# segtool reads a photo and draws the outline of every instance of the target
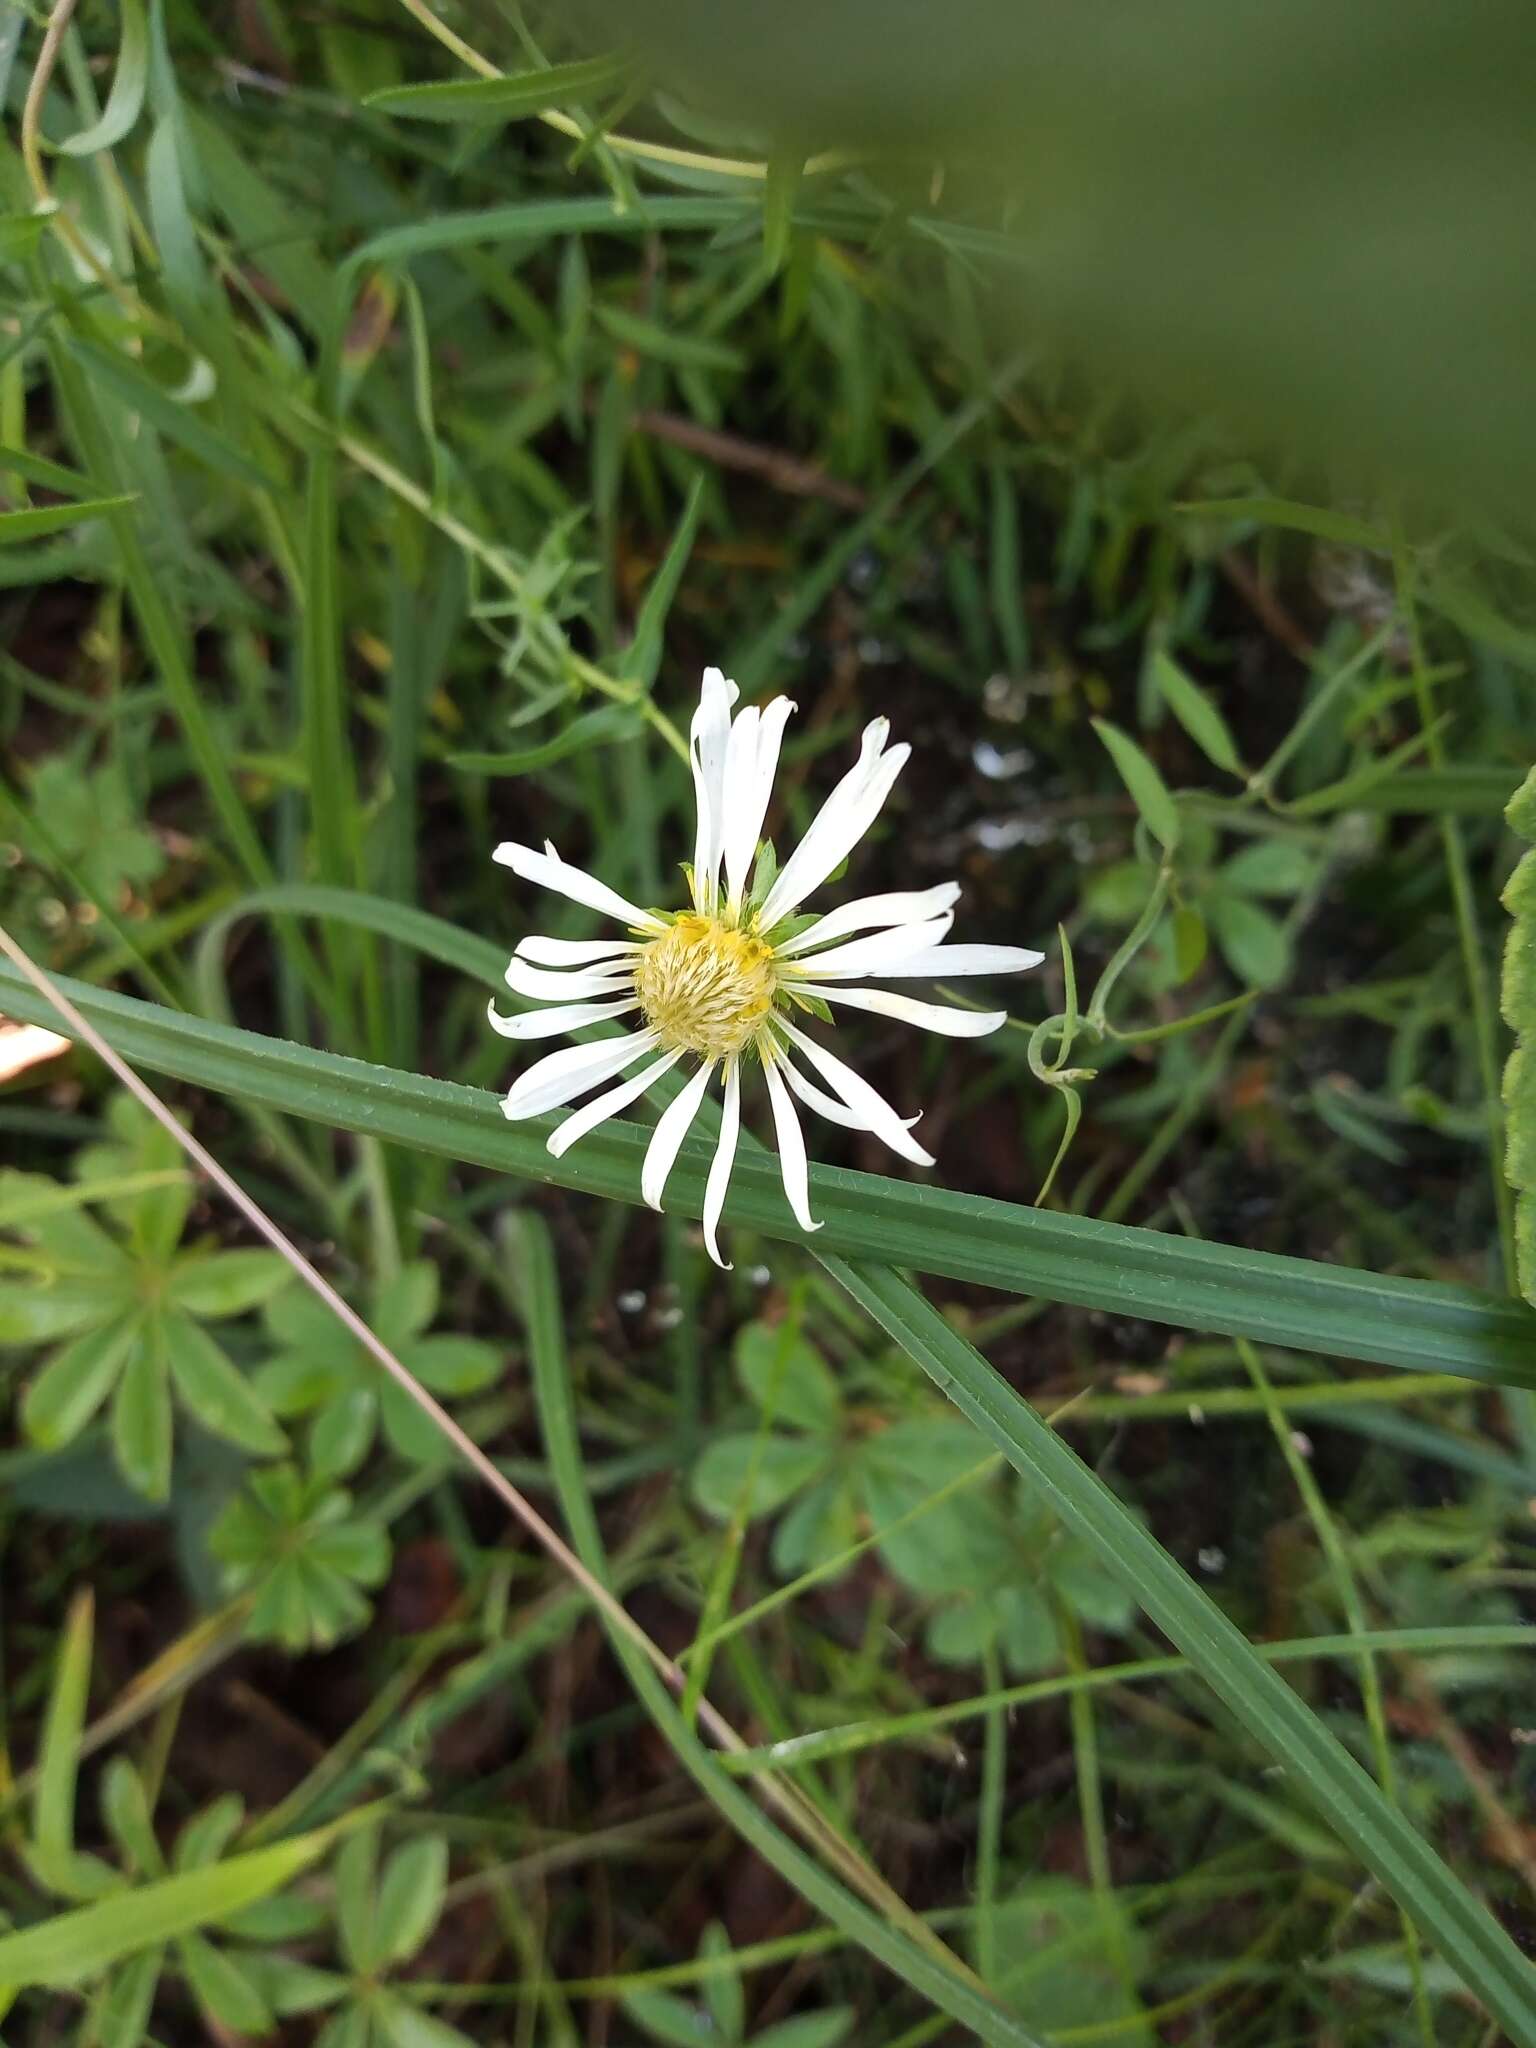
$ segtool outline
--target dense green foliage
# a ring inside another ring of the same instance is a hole
[[[0,1092],[0,1365],[4,1372],[0,1995],[7,2041],[126,2048],[232,2036],[336,2048],[714,2040],[778,2048],[937,2041],[1536,2042],[1528,1839],[1536,1413],[1532,927],[1536,657],[1524,545],[1489,520],[1347,495],[1205,418],[1155,419],[1021,327],[1009,217],[879,156],[800,162],[601,49],[544,45],[508,10],[371,0],[341,11],[84,0],[49,35],[0,4],[0,76],[17,139],[0,146],[0,921],[534,1507],[512,1522],[426,1414],[86,1049],[31,1068]],[[840,889],[964,884],[965,936],[1047,948],[997,1036],[955,1045],[858,1017],[837,1044],[923,1127],[933,1176],[819,1123],[809,1241],[750,1141],[726,1211],[732,1271],[707,1263],[697,1226],[711,1146],[685,1144],[660,1219],[636,1205],[650,1103],[553,1160],[547,1119],[508,1126],[494,1099],[514,1066],[483,1005],[523,932],[589,933],[488,862],[500,837],[545,838],[642,903],[679,901],[693,802],[681,739],[704,663],[798,700],[769,825],[783,854],[882,710],[915,757]],[[6,1017],[60,1022],[15,958],[0,963]]]

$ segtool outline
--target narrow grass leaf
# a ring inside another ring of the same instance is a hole
[[[622,85],[630,69],[627,58],[613,54],[498,77],[394,86],[369,94],[363,103],[371,109],[405,118],[446,122],[514,120],[602,95]]]
[[[31,507],[0,513],[0,546],[14,545],[73,527],[90,518],[121,510],[135,502],[131,493],[79,500],[63,504]]]
[[[38,1860],[44,1869],[64,1870],[73,1856],[76,1786],[80,1739],[84,1726],[91,1671],[94,1604],[89,1587],[74,1596],[61,1635],[41,1742],[37,1786],[33,1810],[33,1838]],[[25,1981],[9,1969],[0,1969],[0,1983],[13,1984]]]

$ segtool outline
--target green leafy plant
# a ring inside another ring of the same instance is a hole
[[[22,1401],[22,1423],[31,1442],[50,1451],[71,1444],[106,1406],[114,1457],[127,1483],[152,1500],[165,1501],[171,1486],[175,1407],[194,1423],[257,1458],[281,1455],[287,1441],[267,1405],[207,1326],[243,1315],[279,1293],[291,1276],[282,1258],[266,1250],[223,1251],[182,1242],[193,1193],[175,1141],[128,1098],[120,1096],[109,1109],[110,1140],[81,1150],[75,1187],[12,1171],[0,1176],[0,1229],[17,1241],[0,1268],[0,1342],[15,1347],[64,1338],[30,1376]]]
[[[162,1850],[153,1794],[143,1773],[121,1754],[110,1758],[100,1779],[99,1812],[116,1861],[75,1846],[78,1755],[92,1660],[92,1603],[87,1595],[75,1601],[61,1639],[38,1760],[29,1834],[20,1846],[24,1864],[41,1890],[76,1909],[0,1937],[0,1954],[9,1984],[81,1984],[89,2007],[82,2038],[132,2048],[149,2039],[152,2010],[163,1973],[174,1967],[208,2025],[259,2038],[272,2034],[276,2012],[260,1982],[264,1944],[277,1924],[296,1932],[315,1917],[305,1903],[282,1888],[323,1851],[332,1830],[254,1850],[238,1848],[245,1808],[237,1794],[222,1795],[180,1824],[169,1856]]]
[[[277,1353],[258,1368],[254,1386],[273,1411],[287,1420],[308,1416],[308,1463],[316,1477],[341,1478],[353,1472],[369,1454],[380,1428],[395,1453],[414,1462],[440,1461],[444,1454],[440,1433],[401,1388],[384,1377],[376,1361],[313,1293],[295,1288],[269,1302],[264,1320]],[[379,1289],[369,1321],[376,1333],[420,1383],[444,1400],[469,1395],[490,1386],[502,1368],[503,1354],[489,1341],[429,1331],[439,1309],[440,1270],[427,1260],[410,1261]]]
[[[973,1483],[986,1476],[986,1449],[972,1428],[941,1411],[887,1415],[851,1403],[816,1348],[791,1330],[757,1322],[744,1326],[735,1345],[736,1375],[762,1418],[758,1429],[724,1434],[696,1462],[691,1481],[696,1503],[717,1520],[780,1516],[770,1549],[775,1570],[788,1579],[875,1533],[886,1566],[930,1611],[926,1640],[930,1654],[948,1664],[975,1664],[994,1651],[1018,1674],[1045,1668],[1061,1654],[1054,1604],[1064,1602],[1088,1626],[1114,1633],[1129,1628],[1135,1604],[1081,1543],[1064,1537],[1024,1486]]]
[[[278,1641],[293,1652],[327,1647],[366,1625],[372,1610],[366,1594],[381,1584],[388,1571],[392,1546],[378,1518],[354,1509],[352,1497],[322,1473],[304,1473],[286,1462],[253,1473],[245,1492],[227,1504],[209,1534],[209,1549],[222,1566],[226,1590],[252,1596],[249,1630],[253,1637]]]
[[[334,1864],[334,1923],[344,1969],[338,1970],[272,1956],[262,1968],[262,1982],[275,2011],[287,2015],[336,2009],[317,2036],[316,2048],[473,2048],[467,2036],[411,1999],[391,1978],[411,1964],[433,1933],[445,1905],[449,1849],[443,1835],[416,1835],[381,1859],[379,1826],[371,1823],[353,1832],[339,1851]]]

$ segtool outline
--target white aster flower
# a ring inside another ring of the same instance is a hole
[[[716,1235],[738,1143],[743,1066],[759,1065],[766,1083],[788,1204],[803,1230],[819,1228],[810,1213],[806,1151],[794,1098],[836,1124],[874,1134],[905,1159],[933,1164],[903,1119],[871,1085],[803,1028],[804,1018],[832,1019],[830,1006],[872,1012],[953,1037],[981,1037],[1003,1026],[1007,1013],[959,1009],[864,984],[868,978],[923,981],[1017,972],[1039,964],[1041,953],[996,945],[946,945],[959,884],[868,896],[816,916],[801,907],[874,823],[911,750],[887,745],[890,724],[881,716],[865,727],[858,760],[827,798],[802,841],[781,869],[760,839],[791,701],[782,697],[731,716],[737,685],[707,669],[689,737],[698,817],[688,907],[672,913],[640,908],[555,853],[504,842],[493,857],[519,875],[615,920],[626,936],[583,941],[529,936],[519,944],[505,976],[514,992],[548,1006],[505,1017],[491,1004],[490,1023],[508,1039],[542,1039],[610,1019],[637,1017],[636,1029],[548,1053],[519,1076],[502,1105],[509,1120],[527,1119],[599,1092],[560,1123],[547,1142],[554,1156],[635,1101],[678,1063],[697,1060],[687,1082],[657,1120],[641,1172],[644,1199],[659,1210],[667,1178],[717,1067],[723,1082],[723,1115],[702,1209],[709,1255],[723,1266]]]

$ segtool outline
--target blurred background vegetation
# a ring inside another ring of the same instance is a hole
[[[1008,1031],[960,1055],[870,1021],[858,1061],[922,1126],[950,1188],[1335,1265],[1516,1292],[1536,1103],[1499,1083],[1510,1025],[1536,1017],[1530,875],[1499,903],[1536,814],[1506,807],[1531,768],[1536,672],[1530,569],[1533,31],[1514,6],[1115,10],[645,7],[540,20],[501,0],[236,0],[0,7],[0,916],[55,973],[401,1073],[505,1084],[483,1000],[531,913],[488,849],[543,836],[641,901],[673,901],[692,797],[674,746],[705,664],[799,700],[774,815],[800,828],[878,710],[915,757],[849,885],[965,884],[968,937],[1049,947]],[[450,1467],[442,1444],[85,1054],[24,1070],[0,1094],[0,1342],[12,1428],[1,1459],[0,1926],[134,1903],[188,1872],[199,1910],[98,1944],[29,1989],[0,1989],[15,2043],[520,2044],[954,2042],[971,2035],[822,1916],[688,1771],[567,1577]],[[566,1516],[647,1631],[757,1746],[798,1740],[791,1779],[837,1836],[1020,2017],[1008,2041],[1498,2043],[1457,1957],[1424,1952],[1390,1900],[1087,1546],[802,1251],[738,1223],[730,1275],[707,1266],[695,1225],[328,1127],[323,1095],[286,1118],[214,1083],[175,1091],[178,1109],[521,1487]],[[1522,1943],[1534,1935],[1529,1707],[1536,1419],[1528,1394],[1294,1351],[942,1280],[934,1297],[1235,1620]],[[820,1157],[885,1174],[868,1141],[822,1129]],[[1108,1006],[1071,1040],[1066,962]]]

